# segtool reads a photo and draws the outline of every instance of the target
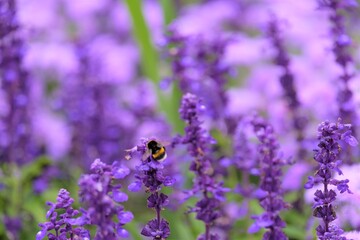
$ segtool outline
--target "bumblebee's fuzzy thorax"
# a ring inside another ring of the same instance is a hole
[[[146,145],[148,150],[149,151],[151,156],[155,161],[159,161],[160,162],[165,160],[166,156],[167,156],[165,147],[159,142],[154,140],[150,140]]]

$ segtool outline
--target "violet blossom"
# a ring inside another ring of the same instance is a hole
[[[56,202],[56,203],[47,202],[47,204],[50,208],[45,217],[50,220],[47,222],[38,224],[42,228],[36,235],[36,240],[40,240],[45,238],[46,235],[49,240],[56,240],[77,239],[90,240],[90,235],[89,231],[82,227],[86,222],[84,221],[76,221],[75,217],[81,213],[77,210],[72,208],[72,204],[74,203],[74,199],[70,197],[70,193],[65,189],[60,189]]]
[[[188,152],[193,158],[189,170],[195,173],[195,178],[193,181],[193,188],[187,192],[189,197],[198,194],[201,196],[195,207],[192,207],[189,212],[196,212],[196,219],[203,221],[205,224],[205,233],[197,239],[210,240],[220,239],[218,235],[211,232],[211,227],[220,216],[221,215],[219,209],[222,202],[225,201],[225,193],[229,189],[224,188],[222,182],[218,182],[214,177],[214,170],[211,163],[210,148],[209,143],[214,141],[202,126],[202,122],[199,117],[200,112],[203,107],[200,102],[200,100],[194,95],[189,93],[183,96],[179,112],[181,117],[186,123],[185,133],[180,142],[187,145]]]
[[[347,238],[341,236],[344,232],[341,228],[331,223],[337,218],[333,204],[336,198],[337,194],[334,189],[329,189],[330,185],[336,186],[337,190],[341,193],[347,192],[351,193],[348,185],[349,179],[338,180],[333,177],[335,172],[342,176],[342,172],[339,168],[342,162],[339,158],[341,150],[341,143],[346,143],[352,146],[356,146],[358,143],[356,139],[351,135],[351,124],[342,124],[340,118],[337,123],[331,123],[327,121],[321,123],[318,128],[318,138],[319,142],[318,147],[315,151],[314,158],[319,165],[314,177],[309,175],[308,181],[305,185],[306,190],[312,188],[319,183],[323,184],[323,190],[316,190],[314,197],[315,202],[313,206],[314,209],[313,216],[322,219],[322,223],[315,229],[320,240],[333,239],[343,240]]]
[[[125,210],[121,203],[128,200],[128,196],[123,192],[121,190],[121,184],[117,181],[124,178],[130,173],[129,169],[118,162],[114,162],[112,165],[108,165],[96,159],[91,166],[90,173],[82,176],[79,181],[80,190],[79,191],[80,201],[85,208],[83,210],[83,216],[76,221],[85,221],[87,224],[96,225],[97,227],[96,234],[94,238],[95,240],[106,239],[113,240],[121,238],[127,238],[129,235],[128,231],[122,227],[133,219],[133,214],[130,212]]]
[[[282,73],[279,79],[281,86],[283,90],[284,98],[287,102],[288,108],[291,114],[293,128],[296,130],[296,139],[299,145],[297,155],[300,161],[302,159],[306,156],[306,150],[303,145],[304,136],[304,132],[307,122],[307,120],[301,111],[299,98],[297,92],[295,84],[295,77],[291,69],[290,64],[290,59],[289,55],[286,50],[281,30],[280,22],[274,14],[268,23],[267,30],[267,35],[276,53],[273,60],[275,64],[282,68]]]
[[[258,192],[255,185],[250,182],[250,176],[259,176],[259,171],[258,167],[259,163],[259,160],[256,156],[256,150],[254,145],[250,143],[249,129],[251,129],[251,124],[250,119],[244,118],[239,121],[233,136],[233,149],[234,155],[230,162],[241,172],[241,184],[237,184],[235,191],[245,198],[241,205],[239,209],[243,212],[242,216],[237,216],[238,218],[244,216],[248,211],[248,207],[249,199],[256,197]]]
[[[30,97],[31,89],[31,80],[28,73],[23,66],[23,62],[25,46],[22,36],[21,28],[18,22],[16,0],[3,0],[0,5],[0,50],[1,54],[0,61],[0,68],[1,90],[4,92],[7,112],[1,117],[0,128],[0,158],[6,161],[21,164],[27,163],[33,159],[35,153],[34,146],[31,140],[31,127],[30,110],[31,101]]]
[[[31,107],[31,80],[29,74],[23,65],[25,49],[25,43],[23,37],[23,30],[18,21],[18,9],[15,0],[2,0],[0,3],[0,94],[1,98],[0,133],[0,163],[9,163],[20,166],[30,163],[36,157],[36,151],[32,135]],[[14,216],[6,211],[3,215],[3,221],[6,228],[7,234],[15,239],[19,237],[23,219],[19,216]],[[4,186],[11,188],[10,183],[3,182]],[[18,207],[15,214],[19,213]],[[17,171],[10,170],[16,173]],[[11,167],[8,169],[15,169]]]
[[[233,161],[236,167],[241,170],[251,172],[254,174],[257,172],[256,167],[258,164],[255,158],[255,150],[249,142],[249,137],[246,131],[249,126],[250,128],[250,123],[247,119],[243,119],[238,122],[233,139],[234,159]]]
[[[167,50],[165,55],[171,62],[172,76],[166,80],[174,81],[178,81],[179,87],[183,93],[192,93],[204,98],[210,115],[216,119],[223,118],[223,110],[228,102],[225,90],[225,85],[227,84],[229,76],[233,75],[233,69],[224,60],[226,47],[230,40],[222,38],[208,39],[204,36],[200,35],[188,36],[184,36],[178,33],[176,29],[170,29],[165,39]],[[211,94],[211,98],[205,97]]]
[[[136,172],[135,176],[136,180],[128,187],[130,191],[139,191],[143,184],[151,195],[147,199],[147,208],[153,208],[156,212],[156,218],[149,221],[144,227],[141,232],[142,236],[150,237],[154,240],[158,240],[167,239],[170,235],[170,229],[168,221],[161,217],[161,211],[165,206],[169,204],[168,196],[165,194],[160,192],[163,186],[172,186],[176,180],[169,176],[164,176],[164,168],[163,161],[154,159],[147,145],[149,141],[153,141],[157,142],[157,140],[152,138],[153,139],[142,139],[142,143],[129,151],[128,158],[131,158],[134,153],[138,152],[142,155],[142,159],[139,165],[136,166]]]
[[[340,66],[342,72],[339,77],[338,88],[339,89],[337,99],[339,110],[339,117],[345,121],[351,123],[353,127],[352,128],[353,135],[356,136],[355,128],[358,126],[353,93],[350,86],[350,80],[354,78],[355,74],[353,69],[354,62],[351,54],[352,48],[351,50],[352,41],[350,35],[346,32],[345,23],[345,17],[343,13],[349,12],[359,5],[355,1],[351,1],[343,0],[345,1],[333,0],[318,0],[320,8],[328,11],[330,21],[332,25],[331,30],[331,35],[333,42],[332,50],[334,54],[336,63]]]
[[[284,240],[288,239],[282,229],[286,226],[285,222],[281,219],[279,215],[282,210],[288,208],[288,204],[284,202],[282,195],[281,181],[282,173],[281,167],[287,163],[278,156],[279,143],[276,138],[273,127],[262,118],[256,115],[251,122],[256,136],[260,143],[258,149],[260,156],[260,188],[264,193],[260,199],[260,205],[264,208],[265,212],[258,216],[254,216],[255,221],[248,231],[252,233],[259,231],[261,227],[269,230],[263,235],[263,240],[270,240],[275,239],[280,240]]]
[[[68,119],[72,134],[72,144],[70,154],[76,159],[82,160],[80,164],[84,167],[89,166],[92,160],[101,157],[105,163],[109,163],[117,159],[122,153],[122,149],[132,141],[131,136],[133,132],[124,119],[131,118],[133,113],[122,108],[117,99],[117,88],[114,83],[104,81],[100,79],[96,73],[95,64],[91,62],[89,54],[85,45],[77,47],[80,65],[78,73],[72,76],[70,81],[66,81],[62,87],[62,106]]]
[[[21,231],[23,223],[22,222],[21,218],[17,216],[12,217],[8,216],[3,216],[3,223],[6,229],[7,234],[10,239],[18,239],[19,235],[20,230]]]

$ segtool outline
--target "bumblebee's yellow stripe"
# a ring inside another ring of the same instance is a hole
[[[152,156],[155,160],[157,158],[165,152],[165,148],[163,146],[161,149],[160,147],[160,151],[159,149],[155,154],[152,154]]]

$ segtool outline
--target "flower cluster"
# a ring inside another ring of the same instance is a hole
[[[196,218],[204,222],[205,224],[205,233],[198,239],[211,240],[219,239],[218,235],[211,233],[210,228],[220,216],[219,209],[221,202],[225,200],[224,196],[227,189],[223,187],[223,182],[217,182],[213,175],[214,171],[211,163],[210,154],[209,143],[213,142],[212,138],[207,133],[201,126],[202,123],[199,117],[202,106],[199,100],[195,95],[189,93],[183,96],[180,110],[179,111],[182,119],[186,122],[185,135],[180,142],[187,145],[189,154],[194,158],[189,169],[196,174],[192,190],[188,191],[189,196],[201,193],[202,197],[190,211],[196,213]]]
[[[33,158],[34,154],[33,143],[31,139],[30,99],[30,85],[31,81],[28,72],[23,68],[24,42],[22,38],[19,24],[16,13],[16,2],[12,0],[1,1],[0,8],[0,50],[1,54],[0,63],[0,70],[1,88],[5,95],[5,108],[7,112],[2,118],[0,124],[0,135],[2,136],[0,140],[0,158],[10,162],[21,164],[27,163]]]
[[[250,142],[248,134],[246,131],[251,127],[251,122],[249,122],[249,119],[243,119],[238,122],[233,138],[233,143],[234,155],[231,161],[234,166],[241,171],[242,175],[242,184],[239,184],[237,188],[239,193],[246,198],[251,198],[256,189],[254,185],[249,182],[250,175],[259,175],[258,166],[259,162],[255,155],[256,155],[256,150],[254,146]]]
[[[119,162],[115,162],[111,165],[105,164],[98,159],[93,162],[91,166],[91,173],[82,176],[79,181],[79,191],[80,201],[85,208],[81,220],[89,224],[97,226],[96,234],[94,239],[98,240],[103,239],[118,239],[119,237],[124,238],[129,236],[128,232],[122,227],[133,219],[133,215],[130,211],[125,211],[123,206],[120,203],[128,200],[128,196],[124,192],[120,191],[121,185],[115,181],[125,178],[131,171],[126,167],[122,166]],[[115,217],[118,221],[113,221]]]
[[[151,152],[155,149],[150,149],[148,145],[150,141],[155,144],[161,144],[155,139],[143,139],[141,144],[133,148],[129,153],[140,152],[143,157],[142,161],[136,168],[137,172],[135,175],[136,181],[128,186],[130,191],[139,191],[143,183],[150,195],[147,199],[147,208],[153,208],[156,212],[156,218],[149,221],[142,230],[141,234],[147,237],[151,237],[155,240],[167,239],[170,235],[170,230],[169,223],[165,219],[161,217],[161,211],[169,202],[168,197],[165,193],[160,193],[162,186],[170,186],[174,184],[174,179],[169,176],[164,176],[163,169],[164,168],[163,161],[165,159],[156,159]],[[163,149],[165,152],[165,147],[161,145],[158,150]]]
[[[226,47],[229,41],[228,39],[207,39],[203,36],[184,36],[178,33],[176,29],[170,29],[166,38],[166,45],[168,50],[165,56],[171,60],[172,75],[171,80],[179,82],[179,86],[183,93],[192,93],[205,99],[210,115],[216,118],[222,117],[222,111],[226,105],[227,101],[227,97],[225,93],[225,87],[228,78],[232,73],[233,71],[229,65],[223,61]],[[207,98],[204,96],[211,94],[212,98]]]
[[[317,234],[320,240],[333,239],[337,239],[341,240],[346,238],[341,236],[343,232],[340,228],[335,225],[330,225],[336,218],[335,211],[333,205],[337,195],[335,191],[331,189],[329,189],[330,185],[336,186],[337,190],[341,193],[347,192],[351,193],[348,186],[349,180],[346,179],[342,180],[338,180],[333,177],[335,171],[341,175],[342,173],[339,167],[341,165],[342,161],[338,159],[341,149],[340,143],[344,142],[352,146],[357,145],[357,141],[351,134],[351,124],[342,124],[340,118],[337,123],[331,123],[327,121],[321,123],[318,128],[318,138],[319,142],[318,147],[315,151],[314,159],[319,165],[318,169],[316,172],[315,177],[310,176],[308,177],[309,181],[305,184],[305,188],[309,189],[314,187],[314,185],[320,183],[324,186],[323,190],[316,190],[314,198],[315,202],[313,206],[314,210],[313,215],[318,218],[322,219],[323,223],[316,228]]]
[[[5,227],[7,231],[7,234],[10,239],[17,239],[19,235],[20,230],[22,227],[22,221],[20,217],[18,216],[12,217],[8,216],[4,216],[3,218],[3,222]]]
[[[68,119],[68,123],[72,133],[71,155],[76,159],[81,160],[80,164],[86,171],[93,160],[101,157],[103,162],[109,163],[115,160],[121,153],[121,147],[125,146],[125,140],[131,142],[129,127],[124,127],[124,120],[117,115],[124,115],[128,114],[125,109],[120,108],[117,97],[114,84],[110,82],[100,81],[98,74],[96,74],[95,69],[90,67],[91,63],[89,53],[86,51],[90,44],[82,46],[78,46],[77,49],[79,61],[79,69],[77,73],[72,75],[70,81],[67,81],[62,84],[62,96],[60,96],[63,110]],[[127,136],[125,139],[120,136]]]
[[[306,126],[307,122],[306,117],[305,119],[300,110],[300,104],[294,81],[295,76],[291,70],[290,65],[290,58],[285,48],[283,39],[280,27],[280,23],[276,16],[272,16],[268,24],[267,30],[267,34],[273,46],[276,51],[276,56],[274,56],[274,63],[283,69],[282,74],[279,80],[284,93],[284,97],[287,103],[292,116],[293,127],[296,131],[297,136],[297,140],[299,143],[298,156],[301,160],[305,157],[306,151],[303,147],[302,142],[304,138],[304,130]]]
[[[0,3],[0,137],[0,162],[5,164],[5,162],[20,166],[31,162],[34,158],[36,154],[34,141],[32,133],[31,106],[31,80],[28,72],[24,67],[24,54],[25,44],[22,34],[22,29],[18,20],[16,1],[12,0],[2,0]],[[10,236],[17,240],[21,228],[23,219],[19,216],[11,216],[5,208],[3,222]]]
[[[289,206],[284,201],[282,197],[281,180],[282,173],[281,168],[285,163],[284,161],[279,158],[278,154],[279,144],[276,139],[273,127],[262,118],[256,115],[251,122],[256,136],[260,143],[258,150],[260,154],[260,188],[264,193],[260,200],[260,205],[265,209],[265,213],[259,216],[254,217],[255,221],[253,225],[250,227],[249,232],[253,233],[258,231],[261,228],[267,228],[268,230],[263,237],[264,240],[273,240],[271,239],[283,240],[288,239],[282,230],[285,226],[285,222],[280,218],[279,213]]]
[[[249,137],[246,132],[246,130],[249,126],[249,123],[246,118],[238,122],[233,139],[234,157],[234,163],[237,168],[242,170],[245,171],[251,172],[257,166],[257,162],[254,158],[254,150],[249,142]]]
[[[356,114],[353,96],[353,92],[350,87],[349,81],[356,75],[350,70],[353,64],[353,59],[351,55],[351,47],[352,41],[350,36],[346,33],[345,24],[345,18],[342,13],[343,11],[348,12],[359,5],[354,1],[325,0],[319,0],[320,8],[326,9],[329,13],[329,20],[332,24],[331,33],[333,41],[332,50],[335,56],[336,62],[341,68],[342,72],[340,76],[339,88],[337,99],[339,106],[339,116],[346,122],[352,123],[355,127],[356,119]],[[352,129],[354,136],[356,136],[356,132]]]
[[[78,221],[75,217],[79,214],[79,211],[72,208],[72,206],[74,199],[70,197],[70,193],[65,189],[61,189],[58,194],[56,203],[47,202],[47,204],[50,208],[45,217],[51,221],[47,222],[38,224],[42,229],[38,232],[36,236],[36,240],[40,240],[47,236],[49,240],[56,240],[77,239],[90,240],[90,235],[89,231],[82,227],[86,222],[82,221]],[[59,214],[60,211],[63,211],[63,213]],[[81,227],[75,227],[76,225]]]

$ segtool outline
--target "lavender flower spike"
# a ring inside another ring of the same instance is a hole
[[[16,0],[2,0],[0,4],[0,71],[1,87],[0,91],[4,93],[5,100],[8,110],[6,114],[0,118],[0,158],[6,161],[15,163],[21,165],[28,163],[34,158],[35,151],[31,133],[32,129],[31,116],[31,80],[28,73],[23,67],[24,49],[25,45],[21,34],[21,30],[17,16]]]
[[[79,181],[80,190],[79,191],[80,201],[86,206],[86,210],[83,210],[83,217],[77,220],[80,221],[84,221],[89,224],[98,226],[94,240],[106,239],[113,240],[121,238],[127,238],[130,234],[122,227],[133,219],[133,215],[130,211],[125,211],[123,206],[119,203],[127,201],[128,197],[126,194],[120,191],[121,186],[117,181],[122,179],[130,173],[130,170],[126,167],[115,161],[112,165],[108,165],[96,159],[91,166],[91,173],[82,176]]]
[[[279,216],[280,211],[288,208],[288,204],[285,203],[282,197],[281,184],[281,175],[282,177],[281,167],[286,163],[278,158],[278,150],[279,146],[274,133],[273,127],[262,118],[256,115],[251,122],[253,126],[255,134],[260,142],[259,149],[260,157],[260,172],[261,176],[260,183],[260,188],[264,193],[264,197],[260,199],[260,205],[266,210],[262,215],[253,217],[255,220],[254,224],[250,227],[249,232],[252,233],[256,232],[262,228],[266,228],[269,230],[263,235],[263,240],[284,240],[288,239],[282,230],[285,226],[285,222]]]
[[[318,136],[319,142],[318,147],[315,151],[314,159],[320,164],[315,174],[315,177],[308,177],[309,181],[305,184],[305,188],[310,189],[316,184],[319,183],[323,184],[323,190],[316,190],[314,198],[315,202],[313,206],[314,209],[313,216],[323,219],[323,223],[316,228],[317,234],[320,240],[332,239],[341,240],[345,240],[346,238],[342,236],[343,231],[335,225],[331,225],[331,222],[337,218],[332,204],[335,200],[337,195],[335,191],[329,188],[330,185],[336,186],[338,191],[342,193],[346,192],[351,193],[348,186],[349,180],[337,180],[333,178],[334,171],[341,175],[342,173],[339,167],[343,161],[338,160],[341,149],[341,142],[354,146],[358,144],[357,140],[351,135],[351,124],[342,124],[340,118],[337,123],[331,123],[327,121],[321,123],[318,128]]]
[[[75,221],[74,217],[79,214],[79,211],[72,208],[72,206],[74,199],[70,197],[69,192],[65,189],[61,189],[58,194],[56,203],[47,202],[50,208],[45,217],[51,221],[39,224],[42,229],[38,232],[36,236],[36,240],[41,240],[47,235],[48,239],[51,240],[77,239],[90,240],[90,236],[89,231],[81,227],[74,227],[75,225],[82,226],[86,223],[84,222]],[[62,210],[65,212],[59,215],[58,216],[58,212],[55,210]]]
[[[153,156],[159,151],[165,151],[165,148],[155,139],[143,139],[142,144],[133,148],[130,152],[129,158],[135,152],[140,152],[144,159],[141,162],[136,168],[137,172],[135,175],[136,181],[128,186],[130,191],[139,191],[142,183],[147,188],[147,192],[151,192],[147,200],[147,207],[155,209],[156,213],[156,218],[149,221],[142,230],[141,233],[143,236],[150,237],[154,240],[160,240],[167,239],[170,235],[170,230],[169,223],[165,219],[161,217],[161,209],[169,203],[168,196],[162,193],[160,193],[162,186],[171,186],[175,180],[168,176],[164,176],[163,169],[164,168],[163,161],[165,159],[159,159]],[[150,154],[146,154],[150,152]]]
[[[295,86],[295,77],[291,69],[290,64],[290,58],[285,48],[283,38],[281,33],[281,29],[280,22],[276,16],[272,16],[268,24],[267,35],[273,47],[276,51],[276,56],[274,56],[274,63],[280,67],[283,71],[280,77],[280,83],[284,93],[284,98],[287,102],[289,110],[292,116],[292,124],[296,132],[296,136],[299,146],[297,155],[300,159],[304,158],[306,154],[306,150],[302,146],[302,142],[304,139],[304,130],[307,123],[307,119],[303,115],[300,110],[300,103]]]
[[[198,98],[194,95],[189,93],[183,96],[181,106],[179,111],[182,119],[187,123],[185,130],[185,135],[180,142],[183,144],[187,144],[189,154],[194,158],[189,169],[195,173],[195,177],[193,187],[188,193],[190,197],[198,193],[199,193],[203,196],[189,212],[196,212],[196,218],[204,222],[205,224],[205,233],[198,238],[202,240],[215,240],[219,239],[219,236],[211,233],[210,228],[220,216],[219,209],[221,202],[225,200],[224,194],[229,189],[224,188],[222,183],[217,182],[213,176],[214,171],[211,164],[209,150],[209,143],[214,142],[208,134],[201,126],[202,123],[199,116],[202,106]]]
[[[339,106],[339,116],[346,122],[348,122],[354,125],[352,131],[355,137],[357,133],[353,130],[358,126],[354,100],[353,99],[353,92],[350,88],[349,81],[355,76],[354,72],[350,70],[354,63],[351,53],[351,44],[352,42],[350,36],[346,33],[345,24],[345,19],[342,12],[348,12],[352,9],[357,7],[358,5],[356,1],[342,0],[344,1],[336,0],[318,0],[320,8],[328,10],[329,14],[329,20],[332,24],[331,33],[333,40],[332,50],[336,59],[336,63],[342,68],[342,73],[339,77],[339,90],[337,98]]]
[[[231,40],[219,36],[213,39],[200,35],[186,36],[179,33],[175,27],[170,27],[166,39],[166,47],[168,48],[165,55],[171,62],[172,74],[169,80],[178,81],[180,89],[184,93],[190,92],[204,98],[204,100],[209,107],[208,111],[214,119],[224,118],[224,108],[228,101],[225,91],[225,87],[228,81],[229,76],[234,75],[234,70],[229,64],[224,61],[227,46]],[[211,94],[211,98],[205,97]]]

